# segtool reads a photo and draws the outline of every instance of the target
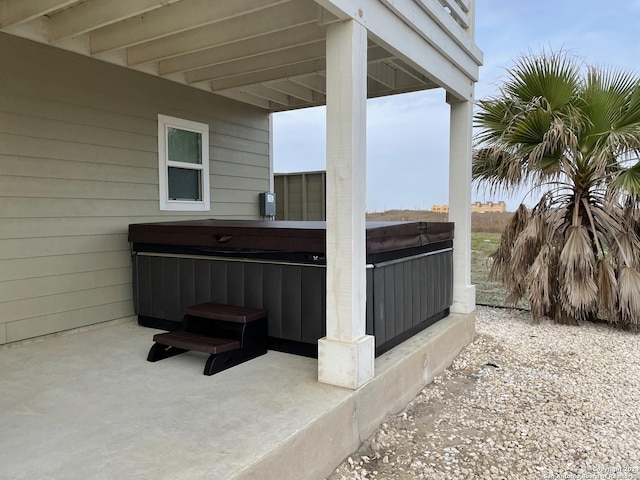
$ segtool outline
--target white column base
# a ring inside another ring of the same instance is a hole
[[[357,389],[371,380],[374,374],[375,340],[374,336],[366,335],[352,343],[348,343],[322,338],[318,340],[318,378],[319,382],[352,389]]]
[[[455,313],[468,314],[474,311],[476,307],[476,290],[475,285],[459,286],[453,286],[453,303],[450,308],[450,312]]]

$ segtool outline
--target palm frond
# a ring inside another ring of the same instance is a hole
[[[537,56],[524,56],[519,59],[513,69],[508,71],[509,79],[503,89],[505,93],[524,101],[529,101],[539,98],[544,98],[550,110],[556,110],[571,101],[580,82],[579,69],[568,54],[561,52],[544,54]]]
[[[604,317],[608,323],[617,323],[618,313],[618,285],[615,272],[608,260],[604,259],[600,259],[597,264],[598,278],[597,286],[598,288],[597,300],[600,316]]]
[[[640,328],[640,274],[635,268],[623,266],[620,269],[618,276],[619,304],[621,320],[624,327],[635,329]]]
[[[627,168],[620,169],[611,182],[610,187],[617,190],[622,190],[628,193],[632,197],[640,200],[640,161]]]
[[[591,241],[588,234],[588,230],[582,225],[573,225],[569,227],[566,240],[559,257],[559,269],[561,284],[561,293],[560,297],[562,308],[570,315],[580,320],[584,320],[594,309],[597,299],[597,286],[594,275],[596,262]]]
[[[555,284],[553,277],[556,260],[553,246],[549,243],[545,243],[540,249],[530,268],[527,280],[529,296],[529,300],[533,321],[538,322],[544,315],[548,314],[551,310]]]
[[[526,272],[535,260],[539,250],[545,241],[545,235],[547,231],[545,227],[544,217],[538,212],[534,212],[530,215],[527,223],[516,238],[513,244],[511,252],[511,265],[513,270],[523,272],[522,276],[526,276]]]

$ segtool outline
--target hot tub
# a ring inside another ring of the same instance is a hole
[[[226,303],[266,309],[268,313],[269,348],[317,357],[317,340],[325,335],[326,293],[325,222],[197,220],[193,221],[135,224],[129,225],[129,240],[132,244],[134,299],[136,314],[141,325],[168,330],[179,328],[185,309],[192,305],[208,302]],[[430,222],[366,222],[367,271],[366,334],[375,335],[377,356],[447,315],[452,302],[453,278],[452,261],[453,223]]]

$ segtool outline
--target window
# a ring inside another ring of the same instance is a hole
[[[159,187],[161,210],[204,211],[210,211],[209,186],[209,136],[208,125],[158,114]]]

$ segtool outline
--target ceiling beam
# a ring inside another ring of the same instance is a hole
[[[324,38],[324,29],[312,24],[307,24],[282,31],[272,32],[264,35],[210,48],[196,52],[161,60],[158,64],[158,70],[161,75],[191,70],[239,59],[257,56],[291,47],[297,45],[303,45],[320,40]]]
[[[413,79],[418,83],[425,84],[434,83],[432,79],[431,79],[414,68],[410,66],[403,61],[399,59],[392,59],[388,61],[392,66],[396,67],[403,72]]]
[[[232,76],[250,72],[254,72],[297,63],[314,59],[324,58],[326,51],[324,39],[320,41],[310,44],[293,47],[283,50],[267,53],[260,56],[247,58],[242,59],[187,72],[186,76],[189,83],[194,83]]]
[[[310,76],[304,76],[295,78],[291,78],[290,81],[301,86],[306,87],[319,94],[326,96],[326,78],[322,75],[312,75]]]
[[[64,8],[76,2],[78,0],[0,0],[0,28],[4,28],[8,26],[27,22],[41,16],[46,15],[59,9]]]
[[[215,92],[215,93],[231,99],[245,103],[265,109],[272,110],[272,104],[269,100],[249,94],[249,93],[237,90],[228,90],[226,91],[219,91]]]
[[[322,72],[326,69],[326,63],[324,58],[320,59],[312,60],[281,67],[277,67],[267,70],[263,70],[219,79],[212,81],[212,91],[225,90],[232,88],[258,84],[276,80]]]
[[[372,63],[368,65],[367,73],[369,77],[375,80],[379,83],[387,87],[392,89],[396,87],[396,78],[397,70],[387,64],[382,62]]]
[[[91,53],[94,54],[123,48],[175,34],[202,26],[216,23],[245,14],[262,10],[270,6],[289,2],[290,0],[184,0],[150,12],[144,15],[134,17],[100,29],[93,32],[91,36]]]
[[[266,86],[262,85],[255,85],[239,88],[238,91],[244,92],[248,93],[257,97],[264,98],[268,100],[279,104],[285,106],[289,106],[291,103],[291,98],[287,95],[280,92],[274,90]]]
[[[289,29],[295,26],[316,23],[315,10],[309,7],[308,0],[294,0],[295,3],[277,5],[262,12],[251,13],[212,25],[205,26],[128,48],[128,62],[132,65],[157,61],[184,54],[203,50],[270,33]]]
[[[318,100],[321,95],[316,93],[311,89],[289,80],[280,81],[274,82],[265,85],[272,89],[296,98],[304,102],[314,102]]]
[[[367,98],[374,98],[393,95],[406,93],[418,91],[424,91],[424,90],[437,87],[437,85],[432,84],[432,86],[425,88],[425,86],[421,84],[399,89],[390,89],[378,84],[375,80],[368,78],[368,87]]]
[[[180,0],[110,0],[106,2],[102,0],[88,0],[49,17],[48,34],[50,43],[55,43],[108,25],[113,24],[134,16],[143,14]]]

